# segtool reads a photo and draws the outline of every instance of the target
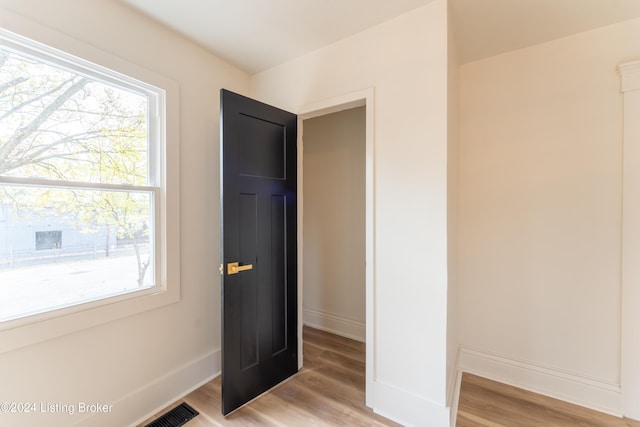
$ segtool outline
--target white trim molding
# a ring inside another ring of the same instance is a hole
[[[366,110],[365,137],[365,271],[366,341],[366,364],[365,397],[366,405],[375,409],[374,391],[373,387],[377,377],[376,372],[376,365],[377,337],[375,308],[376,304],[376,254],[375,249],[376,241],[375,218],[375,152],[374,117],[375,103],[373,86],[358,91],[327,99],[303,106],[298,109],[298,251],[298,268],[299,366],[302,366],[303,354],[302,350],[303,282],[304,249],[303,242],[303,203],[304,199],[302,173],[302,163],[303,141],[301,132],[303,120],[312,118],[364,105]]]
[[[460,352],[458,351],[456,362],[456,368],[452,370],[452,375],[454,376],[452,389],[450,398],[449,402],[450,414],[450,427],[456,427],[457,423],[457,418],[459,402],[461,386],[462,377],[463,371],[458,368],[459,364],[458,363]]]
[[[636,90],[640,90],[640,60],[636,60],[638,61],[634,61],[621,64],[618,67],[618,71],[621,76],[621,92],[626,92]]]
[[[220,375],[221,371],[221,348],[207,353],[202,356],[172,370],[164,375],[117,399],[111,403],[112,407],[119,409],[106,413],[91,414],[75,423],[73,427],[104,427],[122,425],[136,426],[173,403]],[[133,418],[142,412],[146,414],[134,423],[129,424]]]
[[[365,322],[360,322],[341,316],[305,307],[303,310],[303,320],[305,325],[351,339],[361,342],[365,342],[366,326]]]
[[[373,388],[375,396],[376,405],[373,409],[375,413],[406,426],[449,426],[451,421],[450,409],[407,390],[391,385],[377,379],[374,384]]]
[[[550,397],[617,416],[622,416],[621,393],[620,385],[605,380],[589,377],[576,373],[534,363],[506,355],[493,354],[474,349],[461,347],[459,357],[459,370]]]
[[[621,339],[621,381],[624,416],[640,420],[640,309],[640,256],[640,60],[621,64],[618,68],[621,78],[621,90],[624,98],[623,135],[622,232],[622,281],[621,304],[622,316]]]

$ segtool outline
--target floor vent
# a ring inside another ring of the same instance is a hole
[[[199,413],[186,403],[182,403],[152,422],[146,425],[145,427],[180,427],[199,414]]]

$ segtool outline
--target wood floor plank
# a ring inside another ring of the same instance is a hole
[[[388,421],[381,423],[373,413],[369,413],[356,409],[347,402],[342,402],[318,392],[315,390],[311,390],[304,384],[297,382],[293,382],[287,386],[279,387],[273,390],[273,395],[281,399],[284,404],[296,407],[302,410],[310,416],[309,420],[314,420],[317,425],[330,426],[337,426],[341,425],[352,426],[370,426],[395,425]],[[293,425],[306,425],[304,424],[290,424]]]
[[[475,415],[458,409],[457,418],[457,427],[507,427],[502,424],[489,420],[485,419],[480,416]]]
[[[364,360],[359,360],[352,357],[319,347],[311,343],[305,344],[305,349],[303,353],[305,366],[315,366],[315,363],[318,362],[323,365],[336,365],[360,374],[364,377],[365,368],[365,364]],[[310,350],[313,354],[313,356],[306,357]]]
[[[342,337],[305,327],[303,337],[305,344],[308,342],[312,345],[320,346],[323,349],[334,352],[348,358],[364,363],[365,361],[365,344]]]
[[[473,427],[484,426],[488,427],[513,426],[540,427],[553,426],[615,427],[640,427],[640,423],[632,420],[620,418],[531,392],[515,387],[503,384],[464,372],[462,379],[457,417],[457,427]]]
[[[141,425],[142,427],[165,412],[185,401],[201,414],[187,423],[185,427],[254,426],[280,427],[299,426],[396,426],[399,425],[374,413],[365,404],[365,344],[321,331],[305,327],[303,331],[304,341],[304,367],[295,376],[226,417],[221,416],[221,383],[218,377],[176,402]],[[456,427],[640,427],[640,422],[615,417],[470,374],[464,373],[462,377]]]
[[[398,426],[398,424],[376,414],[365,405],[365,344],[314,329],[305,327],[303,331],[304,343],[303,353],[304,366],[295,376],[226,417],[221,416],[221,381],[218,377],[173,404],[162,413],[184,400],[201,414],[187,423],[186,427],[236,426],[275,426],[279,427],[300,426]],[[162,414],[160,413],[139,426],[142,427]]]

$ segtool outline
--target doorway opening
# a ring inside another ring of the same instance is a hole
[[[362,106],[305,120],[303,142],[304,231],[303,236],[304,257],[303,272],[303,320],[306,325],[365,343],[365,304],[365,131],[366,107]]]
[[[299,367],[302,367],[302,324],[366,343],[366,378],[365,393],[367,406],[373,406],[370,400],[373,378],[375,329],[372,322],[374,290],[373,161],[373,88],[307,107],[299,114],[298,161],[298,227],[299,271],[298,275],[299,355]]]

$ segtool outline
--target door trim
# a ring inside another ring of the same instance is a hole
[[[303,173],[303,120],[309,119],[357,107],[366,106],[365,133],[365,267],[366,351],[366,369],[365,402],[368,407],[373,407],[373,385],[376,378],[376,357],[375,293],[376,289],[375,274],[375,176],[374,121],[374,87],[331,98],[303,106],[296,111],[298,118],[297,154],[298,172],[298,272],[298,367],[302,369],[303,361],[303,339],[302,335],[303,321],[303,295],[304,257],[303,234],[304,227],[303,220],[304,190]]]

